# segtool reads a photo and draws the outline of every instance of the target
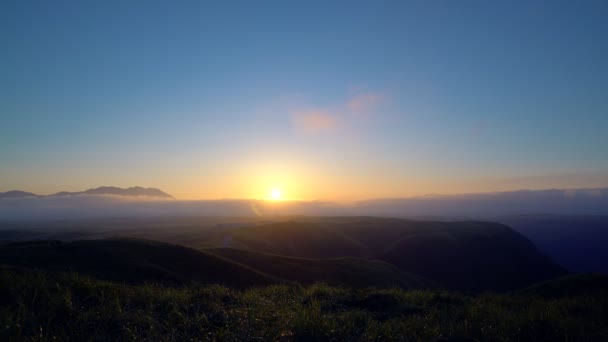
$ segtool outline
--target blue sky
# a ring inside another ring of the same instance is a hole
[[[513,188],[608,186],[608,70],[608,4],[604,1],[458,1],[293,1],[225,2],[7,1],[0,3],[0,191],[18,188],[42,193],[103,185],[159,187],[181,198],[262,197],[268,188],[281,187],[293,198],[356,198],[408,196],[429,193],[507,190]]]

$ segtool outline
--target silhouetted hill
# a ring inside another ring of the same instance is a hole
[[[394,287],[413,289],[426,289],[436,287],[433,283],[421,277],[407,273],[388,263],[378,260],[370,260],[358,258],[347,257],[327,259],[314,259],[287,257],[230,248],[207,249],[211,253],[221,256],[271,275],[305,284],[311,284],[317,282],[322,282],[332,285],[351,287],[377,287],[381,288]]]
[[[23,191],[15,190],[11,190],[13,191],[1,192],[0,193],[0,198],[12,198],[31,197],[39,197],[39,196],[33,193]]]
[[[438,282],[449,288],[468,290],[504,290],[516,288],[564,274],[566,272],[537,250],[533,244],[523,236],[505,225],[491,222],[470,221],[460,222],[441,222],[405,220],[385,218],[349,218],[347,222],[337,223],[336,227],[346,235],[366,246],[376,258],[388,261],[404,270]]]
[[[168,198],[173,198],[172,196],[156,188],[130,187],[126,189],[117,187],[104,186],[101,187],[90,189],[84,191],[74,192],[61,191],[51,195],[38,195],[33,193],[15,190],[2,193],[0,193],[0,198],[10,198],[33,197],[58,197],[63,196],[86,195],[111,195],[118,196],[141,197]]]
[[[449,289],[470,290],[506,290],[519,288],[563,275],[565,271],[539,252],[533,244],[520,234],[502,224],[475,221],[459,222],[420,221],[390,218],[364,217],[281,217],[277,218],[192,218],[85,220],[72,222],[60,221],[41,226],[40,222],[4,224],[5,229],[12,229],[5,235],[5,240],[24,239],[15,236],[14,231],[20,227],[40,231],[48,231],[47,236],[33,235],[39,238],[67,240],[93,238],[97,239],[118,236],[158,240],[199,249],[218,247],[228,247],[297,258],[331,258],[346,257],[383,260],[398,267],[403,271],[421,276]]]
[[[306,284],[321,282],[348,287],[395,287],[424,289],[433,288],[432,283],[420,277],[409,274],[385,262],[353,258],[323,259],[292,258],[232,249],[213,249],[205,251],[197,251],[187,248],[153,241],[129,239],[109,239],[105,240],[86,240],[67,243],[58,241],[37,241],[16,243],[0,246],[0,264],[54,271],[75,271],[102,279],[133,283],[156,282],[172,284],[187,284],[192,282],[213,283],[229,286],[247,286],[294,281]]]
[[[499,224],[474,222],[453,223],[447,227],[428,228],[424,233],[410,233],[395,242],[382,258],[406,270],[432,279],[452,288],[472,290],[482,290],[486,289],[503,290],[512,289],[561,275],[565,272],[537,250],[531,242],[508,227]]]
[[[222,284],[228,286],[248,286],[275,283],[279,281],[250,268],[216,256],[184,247],[157,242],[129,239],[109,239],[107,240],[87,240],[71,242],[45,241],[16,243],[0,246],[0,264],[56,271],[74,271],[107,280],[134,283],[157,282],[175,284],[187,284],[193,282]]]
[[[126,189],[115,187],[111,187],[103,186],[105,187],[100,187],[83,191],[82,194],[97,195],[107,195],[130,196],[154,197],[165,198],[173,198],[172,196],[158,189],[154,188],[130,187]]]
[[[565,274],[564,270],[538,251],[529,240],[505,225],[488,222],[438,222],[366,217],[323,218],[317,221],[294,222],[290,221],[250,226],[224,232],[222,241],[215,241],[218,246],[230,246],[286,256],[317,258],[325,258],[345,256],[378,259],[392,263],[404,271],[419,275],[453,289],[470,290],[504,290],[517,288]]]

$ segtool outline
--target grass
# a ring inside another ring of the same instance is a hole
[[[0,340],[13,341],[93,340],[234,341],[254,340],[297,341],[430,341],[446,338],[468,338],[483,341],[608,341],[608,290],[571,292],[568,296],[550,298],[530,292],[511,294],[488,294],[469,296],[450,292],[394,289],[349,289],[318,284],[308,286],[288,285],[272,285],[241,290],[215,285],[192,285],[181,287],[171,287],[152,284],[128,285],[96,280],[76,273],[46,272],[4,267],[0,272]]]

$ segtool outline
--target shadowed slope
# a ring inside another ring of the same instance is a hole
[[[176,284],[186,284],[191,282],[216,283],[228,286],[246,286],[276,283],[278,280],[247,267],[213,255],[184,247],[151,241],[127,239],[109,239],[103,240],[78,241],[67,243],[52,241],[31,242],[10,244],[0,247],[0,263],[10,265],[49,270],[72,270],[104,279],[134,283],[157,282]]]
[[[566,272],[539,252],[533,244],[523,236],[507,226],[498,223],[473,221],[455,222],[431,222],[391,219],[376,219],[363,218],[338,226],[344,234],[367,246],[376,257],[389,262],[406,271],[423,276],[440,283],[449,288],[467,290],[509,290],[562,275]]]
[[[506,227],[486,226],[482,229],[449,229],[406,236],[397,242],[381,257],[407,271],[423,275],[439,282],[451,288],[474,290],[482,290],[487,289],[504,290],[516,288],[564,274],[563,270],[537,251],[529,241]]]
[[[136,220],[128,219],[101,221],[83,221],[70,227],[67,235],[58,230],[51,234],[49,238],[64,239],[100,238],[115,235],[154,239],[199,249],[219,247],[229,247],[291,257],[322,258],[352,257],[387,261],[404,271],[421,276],[450,289],[469,290],[508,290],[522,287],[563,275],[564,271],[536,249],[531,242],[507,226],[495,223],[470,221],[459,222],[420,221],[389,218],[365,217],[282,217],[259,220],[240,221],[228,218],[223,220],[234,224],[219,224],[217,220],[199,219]],[[37,225],[25,225],[43,231],[44,227]],[[13,231],[22,226],[7,226]],[[64,221],[54,225],[67,225]],[[8,232],[7,239],[15,234]]]
[[[366,249],[342,234],[338,231],[311,223],[305,222],[286,221],[268,224],[244,227],[227,233],[221,247],[245,247],[251,250],[280,255],[314,258],[327,258],[347,256],[366,256]]]
[[[435,287],[430,281],[415,275],[407,273],[388,263],[378,260],[370,260],[358,258],[347,257],[327,259],[314,259],[287,257],[256,252],[227,248],[208,249],[209,252],[248,266],[274,276],[306,284],[319,282],[348,287],[398,287],[412,289],[426,289]]]
[[[225,234],[241,248],[286,256],[322,258],[346,256],[379,259],[390,262],[405,271],[436,281],[449,288],[464,290],[505,290],[517,288],[565,274],[564,270],[540,253],[530,241],[507,226],[498,223],[470,221],[462,222],[439,222],[367,217],[345,217],[341,218],[327,218],[316,221],[284,222],[246,227]]]

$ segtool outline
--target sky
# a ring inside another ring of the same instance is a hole
[[[17,189],[44,194],[65,190],[74,191],[105,185],[158,187],[180,199],[264,198],[278,188],[285,199],[314,200],[351,200],[526,189],[593,187],[608,185],[608,1],[337,1],[1,1],[0,14],[0,191]]]

